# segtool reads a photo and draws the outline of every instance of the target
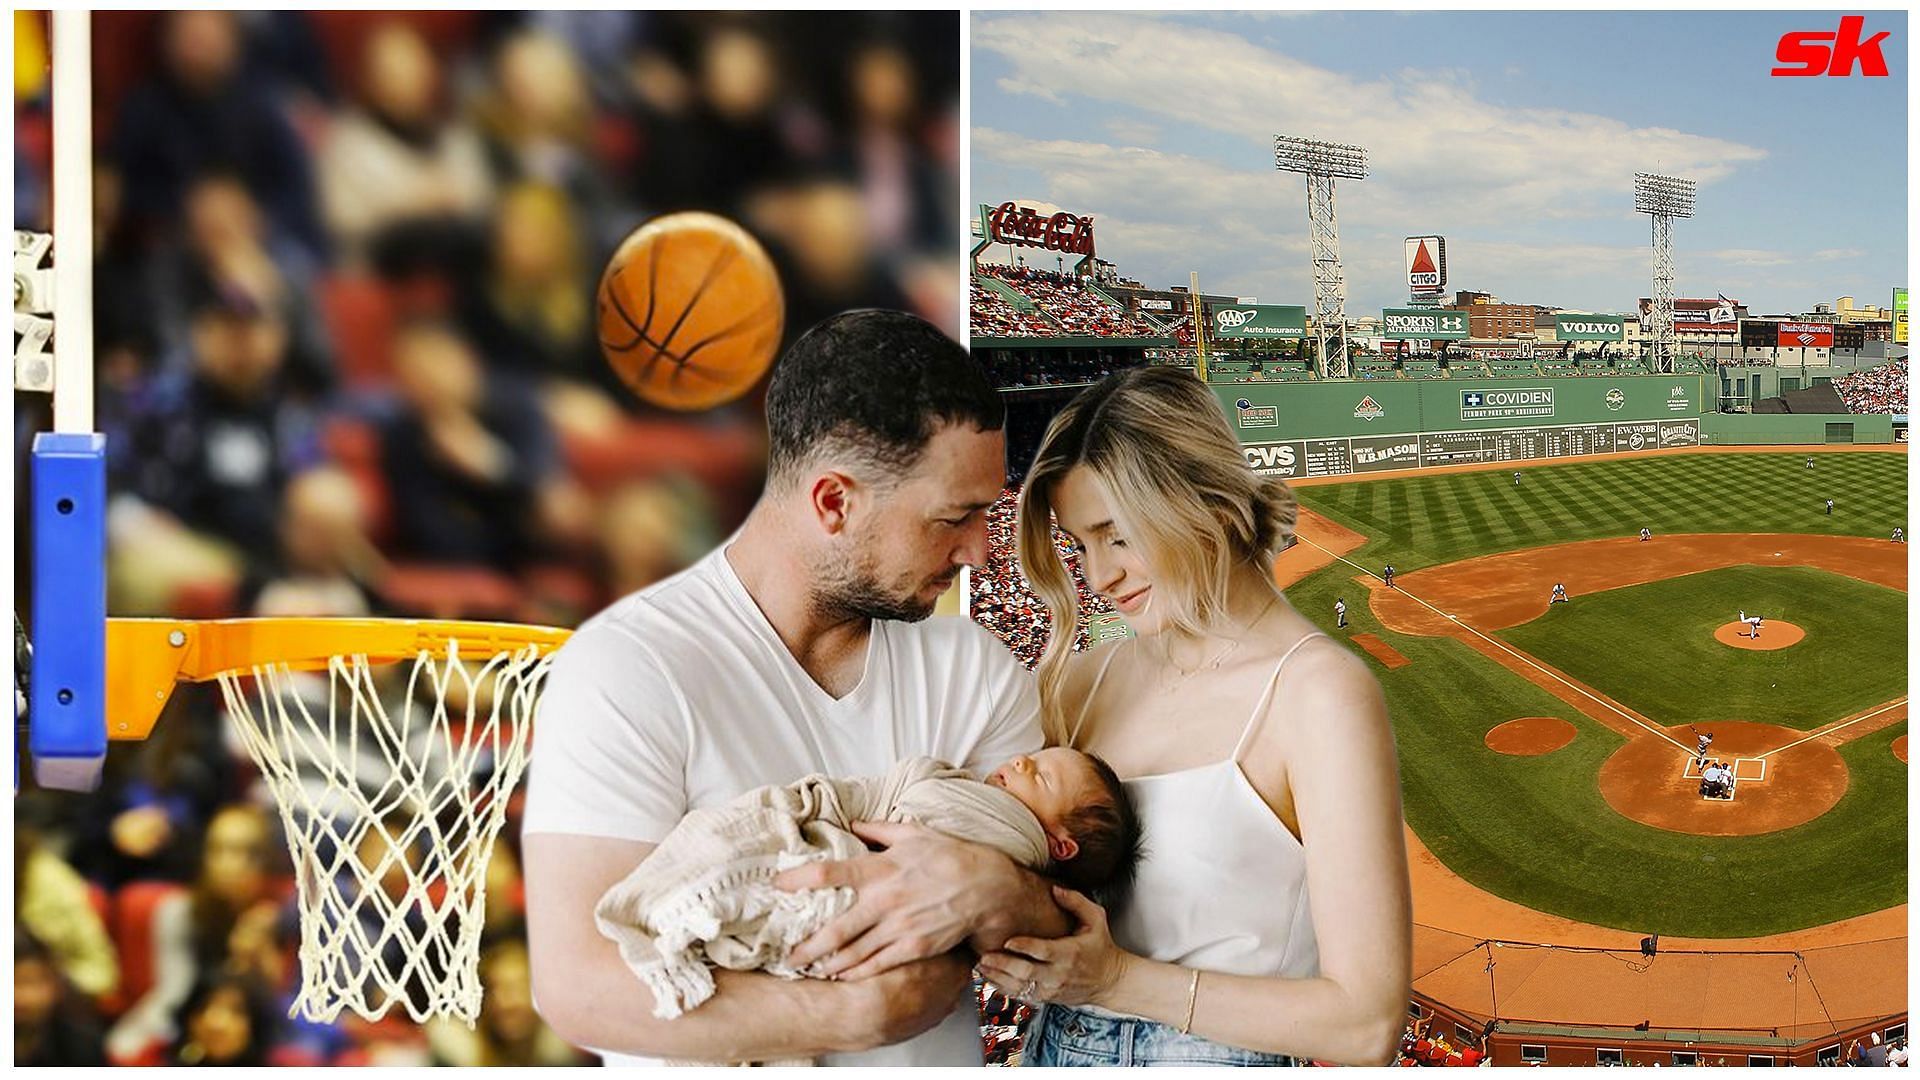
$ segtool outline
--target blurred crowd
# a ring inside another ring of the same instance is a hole
[[[1833,380],[1833,385],[1852,413],[1904,415],[1908,412],[1909,388],[1909,367],[1907,359],[1901,358],[1886,364],[1841,376]]]
[[[958,19],[953,13],[340,12],[98,12],[93,24],[96,401],[109,458],[109,610],[118,616],[385,615],[575,624],[613,598],[689,566],[735,528],[758,493],[765,462],[760,398],[689,417],[645,407],[625,391],[598,355],[594,290],[608,254],[631,229],[658,212],[701,208],[738,219],[769,248],[786,288],[788,340],[837,310],[875,305],[913,310],[958,334]],[[115,747],[101,789],[88,797],[27,789],[16,801],[16,1062],[570,1064],[586,1060],[553,1037],[530,1008],[513,818],[492,860],[480,1025],[416,1026],[403,1019],[312,1024],[285,1018],[297,974],[289,860],[258,778],[208,687],[179,691],[150,740]],[[16,13],[16,227],[48,229],[51,145],[44,14]],[[49,423],[45,398],[16,395],[16,611],[31,613],[25,448]]]

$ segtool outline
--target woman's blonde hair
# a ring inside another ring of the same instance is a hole
[[[1072,575],[1054,548],[1053,498],[1061,480],[1075,468],[1086,468],[1106,491],[1118,529],[1152,569],[1156,600],[1169,626],[1197,635],[1215,629],[1226,615],[1232,571],[1247,563],[1261,564],[1288,544],[1298,515],[1294,494],[1282,479],[1257,476],[1248,465],[1213,393],[1188,370],[1143,366],[1111,375],[1068,402],[1049,426],[1021,492],[1017,529],[1021,569],[1052,615],[1053,629],[1038,668],[1044,726],[1050,742],[1065,744],[1069,735],[1059,692],[1081,615]]]

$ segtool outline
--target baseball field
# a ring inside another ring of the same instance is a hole
[[[1386,692],[1399,741],[1407,817],[1415,842],[1475,893],[1588,926],[1699,939],[1752,939],[1828,925],[1906,903],[1906,549],[1888,536],[1907,523],[1907,455],[1884,449],[1807,453],[1705,452],[1299,484],[1302,541],[1276,564],[1293,604],[1368,657]],[[1707,755],[1734,768],[1733,798],[1713,801],[1699,795],[1697,736],[1715,736]],[[1335,630],[1334,601],[1347,601],[1349,627]],[[1570,602],[1548,604],[1555,583],[1565,584]],[[1379,578],[1387,563],[1398,572],[1391,590]],[[1762,617],[1758,637],[1739,614]]]

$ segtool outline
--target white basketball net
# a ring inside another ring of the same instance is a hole
[[[290,1011],[327,1023],[346,1009],[374,1021],[398,1005],[417,1023],[441,1015],[475,1023],[483,1000],[477,960],[485,921],[486,864],[525,766],[534,709],[552,658],[531,646],[468,662],[451,641],[442,653],[420,651],[391,710],[381,695],[401,689],[363,656],[332,656],[326,677],[271,664],[219,675],[228,711],[278,805],[294,861],[301,931],[299,992]]]

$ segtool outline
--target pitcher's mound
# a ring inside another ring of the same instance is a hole
[[[1484,737],[1487,747],[1499,753],[1516,756],[1535,756],[1550,753],[1566,746],[1576,737],[1577,730],[1572,724],[1560,718],[1544,717],[1523,717],[1500,724],[1489,730]]]
[[[1904,763],[1908,761],[1907,744],[1907,735],[1901,735],[1894,740],[1892,744],[1892,752],[1897,759]]]
[[[1752,627],[1737,621],[1727,622],[1715,630],[1715,639],[1722,643],[1737,648],[1760,651],[1769,651],[1787,648],[1800,642],[1806,636],[1803,629],[1791,623],[1769,619],[1764,621],[1759,638],[1751,636]]]

